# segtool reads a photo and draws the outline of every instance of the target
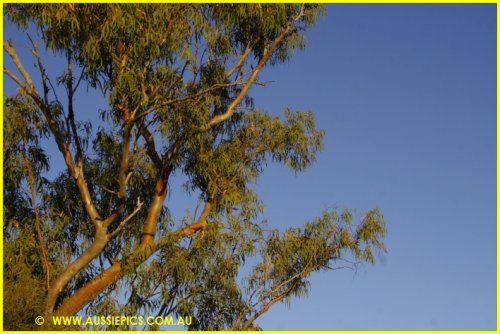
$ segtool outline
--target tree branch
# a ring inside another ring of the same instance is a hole
[[[44,265],[46,277],[46,286],[48,291],[50,286],[51,272],[50,265],[45,245],[43,241],[41,229],[41,223],[36,201],[36,188],[35,179],[32,166],[29,159],[27,157],[23,147],[23,152],[22,152],[26,169],[27,169],[28,179],[28,184],[30,189],[31,199],[33,209],[35,218],[35,228],[37,239],[41,253],[42,257],[42,261]]]
[[[106,232],[101,228],[96,230],[95,238],[91,245],[74,261],[68,265],[65,269],[52,283],[48,292],[45,307],[45,315],[48,316],[52,314],[57,298],[69,282],[78,272],[86,266],[102,252],[108,241]]]
[[[30,88],[26,87],[25,83],[24,83],[12,72],[8,69],[9,68],[4,67],[3,68],[4,73],[8,75],[20,88],[29,94],[30,92]]]
[[[73,89],[72,93],[74,96],[74,94],[77,90],[81,82],[85,72],[86,65],[85,64],[82,68],[79,78],[77,81],[77,82]]]
[[[119,105],[119,109],[121,109],[124,115],[124,128],[122,145],[121,150],[121,155],[119,164],[118,181],[118,191],[116,195],[118,203],[118,209],[103,222],[103,226],[107,227],[111,224],[124,212],[125,208],[125,200],[127,185],[132,173],[129,169],[130,142],[133,123],[129,121],[128,116],[128,109],[126,105],[124,105],[124,98]]]
[[[238,95],[229,105],[225,112],[222,114],[214,116],[205,126],[201,128],[201,131],[206,131],[208,130],[217,124],[222,122],[230,118],[233,114],[236,108],[246,95],[248,91],[255,81],[259,73],[264,66],[272,55],[278,46],[286,36],[292,29],[294,25],[300,18],[304,16],[304,7],[303,5],[300,11],[292,20],[277,38],[273,42],[267,50],[265,50],[264,54],[253,71],[246,83],[242,88],[241,92]]]
[[[147,128],[143,121],[140,121],[138,128],[141,134],[145,141],[146,149],[146,151],[149,157],[152,161],[158,171],[161,171],[163,166],[162,160],[158,154],[155,147],[154,137],[153,136]]]
[[[82,166],[77,166],[74,161],[63,131],[60,127],[58,122],[50,107],[38,94],[28,74],[24,69],[11,42],[4,44],[4,48],[14,62],[17,68],[23,76],[26,82],[24,83],[5,67],[4,72],[16,82],[33,100],[38,106],[44,115],[58,147],[63,156],[69,172],[77,186],[86,211],[95,227],[95,238],[91,245],[75,260],[67,266],[51,284],[48,290],[45,308],[45,315],[51,314],[55,305],[57,298],[68,283],[78,272],[99,255],[104,248],[107,242],[107,236],[106,231],[102,223],[102,219],[93,202],[90,192],[83,174],[83,170]]]
[[[47,77],[46,72],[41,61],[36,44],[34,42],[30,36],[28,34],[28,39],[29,39],[32,45],[33,50],[32,51],[33,56],[36,58],[38,66],[41,76],[43,88],[44,96],[44,100],[47,105],[49,104],[48,95],[49,89],[47,83]]]
[[[102,272],[100,275],[80,289],[68,299],[64,301],[55,313],[57,315],[72,315],[76,313],[110,285],[115,283],[125,274],[125,267],[130,270],[135,268],[144,262],[171,239],[166,237],[153,243],[154,235],[143,233],[143,237],[139,245],[125,260],[115,263],[110,267]],[[174,232],[170,234],[170,237],[181,238],[192,235],[206,226],[206,220],[215,202],[206,202],[204,209],[196,223],[190,225]],[[156,195],[149,209],[147,221],[158,218],[160,208],[157,204],[164,199],[166,194],[166,189],[164,193]],[[148,229],[145,223],[144,232]]]
[[[163,108],[170,105],[181,102],[196,98],[208,93],[222,88],[236,86],[246,84],[239,82],[233,82],[231,83],[220,83],[214,84],[207,88],[192,94],[186,95],[178,98],[172,99],[151,107],[140,114],[135,118],[139,119],[159,109],[159,108]]]
[[[307,268],[312,264],[309,262],[304,269],[300,272],[282,282],[276,286],[262,297],[255,303],[245,308],[243,312],[239,316],[232,327],[232,329],[236,329],[242,320],[244,316],[256,306],[260,304],[275,293],[279,291],[282,287],[295,280],[290,289],[289,288],[283,293],[274,298],[269,302],[264,305],[251,319],[245,322],[243,329],[245,329],[261,315],[267,311],[273,304],[284,298],[292,292],[294,287],[293,284],[297,284],[301,279],[307,276],[312,272],[324,266],[322,263],[316,265],[311,268]],[[350,267],[344,266],[333,268],[329,266],[326,266],[327,269],[334,270],[339,270],[344,268],[348,268],[353,269]],[[257,290],[252,293],[252,297],[257,291]],[[250,296],[249,302],[252,298]]]
[[[203,209],[197,221],[175,232],[175,236],[176,235],[182,238],[182,237],[186,237],[192,235],[197,232],[205,228],[207,224],[206,220],[211,211],[214,206],[215,202],[213,200],[211,201],[206,201]]]
[[[68,49],[67,54],[67,75],[66,86],[68,102],[68,114],[67,121],[69,122],[72,135],[73,135],[74,143],[76,150],[76,163],[80,170],[83,170],[83,153],[79,136],[78,137],[77,129],[75,121],[73,105],[73,96],[74,92],[73,85],[73,81],[71,55],[71,53]]]
[[[13,43],[12,41],[8,41],[8,42],[3,44],[3,47],[5,51],[6,51],[13,61],[16,67],[22,75],[30,90],[34,90],[35,88],[33,82],[30,77],[28,73],[23,66],[14,48]]]
[[[110,240],[114,238],[117,234],[119,234],[127,222],[131,219],[139,212],[143,205],[143,202],[140,202],[140,200],[138,197],[138,202],[136,207],[134,211],[130,214],[121,222],[119,224],[115,230],[109,234],[108,235],[108,240]]]
[[[230,78],[234,73],[241,70],[248,56],[252,50],[252,49],[249,44],[245,49],[245,50],[239,57],[237,64],[226,74],[226,78]]]
[[[274,298],[266,304],[257,312],[249,319],[244,323],[242,329],[244,330],[248,330],[248,328],[252,325],[254,321],[269,309],[270,307],[284,298],[295,288],[299,281],[297,279],[297,281],[290,285],[291,286],[282,293],[276,297]]]
[[[46,119],[60,151],[62,154],[70,174],[73,178],[78,188],[88,214],[93,223],[97,228],[101,227],[101,222],[102,219],[93,202],[85,179],[83,175],[83,170],[76,165],[74,161],[66,140],[65,136],[60,128],[58,123],[54,116],[50,107],[40,97],[36,91],[31,79],[20,62],[16,52],[11,42],[4,44],[4,48],[16,65],[18,69],[23,75],[27,84],[22,83],[14,74],[4,67],[4,72],[16,82],[21,88],[25,90],[28,94],[38,106],[44,115]]]

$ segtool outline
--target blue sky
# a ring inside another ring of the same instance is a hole
[[[310,297],[293,302],[290,309],[280,305],[261,318],[261,325],[267,329],[495,329],[496,322],[496,5],[408,5],[329,5],[327,17],[319,22],[307,35],[307,48],[285,65],[266,72],[266,78],[277,82],[255,92],[257,106],[274,111],[285,105],[315,111],[318,125],[326,130],[325,149],[314,166],[304,174],[295,175],[273,166],[260,181],[268,221],[299,224],[312,217],[326,207],[353,207],[362,211],[378,206],[384,214],[388,225],[387,252],[375,266],[365,266],[356,273],[339,271],[314,275]]]
[[[273,80],[267,87],[251,89],[257,107],[278,114],[285,106],[315,112],[318,126],[326,130],[325,148],[315,165],[305,172],[296,175],[279,166],[270,165],[256,187],[266,204],[265,217],[273,227],[299,226],[326,208],[356,208],[359,214],[378,206],[384,214],[389,228],[386,243],[388,253],[379,257],[375,266],[366,265],[358,268],[357,274],[350,271],[323,272],[312,276],[312,288],[308,297],[293,300],[290,308],[277,304],[257,322],[265,329],[398,330],[492,330],[496,327],[496,5],[339,5],[328,6],[328,15],[306,34],[308,46],[288,63],[265,71],[261,81]],[[182,215],[188,202],[180,195],[172,194],[169,205],[180,208],[178,214]],[[9,81],[5,81],[7,93],[12,89]],[[11,31],[7,26],[4,34],[7,39]]]

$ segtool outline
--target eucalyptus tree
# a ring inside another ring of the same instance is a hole
[[[3,74],[18,86],[17,94],[4,97],[4,322],[8,329],[28,329],[34,327],[32,315],[74,315],[152,314],[194,317],[190,329],[256,329],[255,321],[274,304],[308,292],[310,273],[337,268],[342,260],[374,262],[374,251],[384,250],[385,221],[377,208],[366,213],[355,225],[352,210],[325,212],[302,227],[266,231],[259,220],[263,205],[253,187],[268,163],[279,163],[298,173],[312,164],[322,146],[323,131],[316,128],[312,113],[287,109],[280,118],[254,108],[250,87],[262,84],[258,79],[264,68],[285,63],[296,49],[304,48],[303,32],[325,11],[322,6],[309,4],[10,4],[5,6],[8,20],[30,34],[31,51],[35,70],[28,68],[19,55],[17,41],[4,41],[5,57],[9,60]],[[168,192],[185,191],[193,198],[193,212],[177,222],[169,214]],[[107,102],[107,108],[91,110],[82,108],[74,96],[86,88],[89,100],[99,92]],[[51,145],[59,151],[65,166],[54,166],[46,152]],[[60,60],[57,70],[48,70],[46,56],[51,53]],[[186,180],[181,189],[172,189],[172,179],[183,176]],[[249,266],[247,277],[242,277],[240,268]]]

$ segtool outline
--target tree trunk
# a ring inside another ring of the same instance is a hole
[[[163,175],[157,183],[154,198],[149,210],[144,224],[141,242],[131,255],[122,261],[116,263],[102,272],[103,273],[81,288],[74,294],[63,302],[59,308],[55,312],[56,315],[72,315],[76,313],[108,287],[118,281],[123,275],[125,267],[135,268],[146,260],[154,252],[153,245],[157,221],[163,206],[167,192],[168,172],[167,175]]]

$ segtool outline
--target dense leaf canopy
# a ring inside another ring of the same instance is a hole
[[[284,222],[284,229],[267,231],[260,220],[263,206],[252,187],[268,163],[280,163],[297,173],[312,164],[322,146],[323,130],[317,130],[312,112],[287,110],[280,117],[255,108],[248,89],[260,84],[259,75],[267,67],[281,64],[304,46],[303,33],[323,12],[323,6],[296,4],[216,4],[20,4],[6,5],[7,19],[29,32],[37,71],[27,70],[16,52],[17,41],[4,41],[4,49],[13,66],[4,68],[4,74],[19,86],[18,94],[4,98],[4,322],[8,329],[30,329],[37,314],[134,315],[138,313],[194,317],[190,329],[256,329],[255,320],[274,304],[307,293],[309,275],[315,271],[333,269],[358,261],[373,262],[375,251],[384,250],[385,223],[378,209],[366,213],[356,225],[353,210],[328,211],[300,228],[285,228],[299,222]],[[167,192],[186,191],[193,199],[193,209],[180,221],[174,221],[169,214]],[[107,100],[107,109],[83,110],[73,97],[86,86],[89,95],[100,94]],[[58,73],[47,73],[44,57],[52,52],[61,62]],[[52,166],[47,150],[55,142],[66,165]],[[172,178],[181,176],[187,180],[182,189],[171,189]],[[242,277],[241,268],[247,266],[248,277]]]

